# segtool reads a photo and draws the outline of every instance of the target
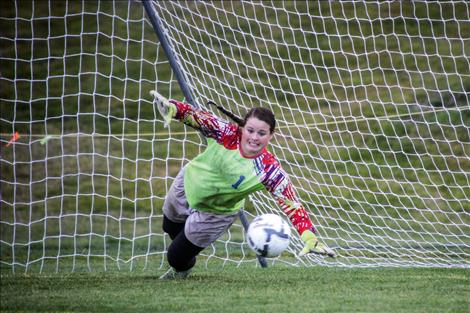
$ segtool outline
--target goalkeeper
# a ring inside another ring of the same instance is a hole
[[[311,253],[335,257],[335,252],[317,239],[316,231],[305,209],[299,201],[290,180],[281,167],[279,162],[266,148],[274,133],[276,121],[273,113],[268,109],[259,107],[251,109],[243,119],[219,106],[216,107],[236,123],[231,123],[217,117],[209,112],[193,108],[191,105],[173,100],[168,100],[153,90],[154,101],[167,126],[173,118],[201,132],[208,140],[207,148],[180,170],[166,196],[163,208],[163,229],[172,240],[167,252],[167,258],[171,268],[160,278],[164,279],[185,278],[196,263],[196,256],[206,247],[217,240],[234,222],[248,195],[264,188],[273,195],[300,235],[305,244],[299,255]]]

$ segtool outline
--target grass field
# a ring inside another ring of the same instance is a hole
[[[105,272],[58,274],[30,274],[20,275],[2,274],[0,294],[1,304],[0,312],[139,312],[238,312],[242,313],[281,312],[304,313],[317,312],[385,312],[468,313],[470,306],[470,271],[463,269],[428,269],[414,268],[402,269],[390,268],[356,269],[315,267],[307,268],[270,267],[265,269],[249,267],[207,267],[197,266],[191,277],[183,281],[161,281],[156,278],[164,271],[152,272]]]

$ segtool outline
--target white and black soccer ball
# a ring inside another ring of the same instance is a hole
[[[247,238],[248,244],[255,253],[264,257],[277,257],[286,249],[289,244],[291,231],[287,222],[279,216],[275,214],[264,214],[256,217],[250,224],[247,231]]]

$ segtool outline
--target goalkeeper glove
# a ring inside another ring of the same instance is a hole
[[[172,103],[167,99],[154,90],[153,90],[149,92],[154,98],[154,105],[156,105],[159,112],[162,117],[163,117],[164,121],[164,127],[167,128],[169,124],[170,124],[172,119],[176,114],[177,110],[176,105]]]
[[[335,257],[336,255],[334,251],[330,248],[324,244],[320,242],[314,233],[310,230],[306,230],[301,234],[301,238],[305,245],[304,247],[299,254],[299,256],[302,256],[309,253],[317,254],[322,255],[326,255],[330,257]]]

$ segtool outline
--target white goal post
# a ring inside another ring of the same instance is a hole
[[[211,110],[206,104],[210,99],[241,116],[252,106],[264,106],[274,110],[279,125],[269,149],[279,158],[323,240],[338,253],[335,259],[312,256],[296,257],[303,244],[295,235],[287,251],[269,262],[301,267],[320,265],[348,267],[392,266],[405,267],[470,267],[470,3],[459,1],[151,1],[197,104]],[[0,270],[13,272],[130,269],[157,269],[163,267],[169,239],[161,230],[161,207],[166,193],[180,168],[205,148],[204,141],[191,129],[175,122],[166,130],[148,92],[154,88],[167,97],[183,101],[184,95],[140,1],[6,1],[0,11]],[[218,242],[203,251],[199,263],[229,265],[259,264],[248,247],[239,221]],[[251,197],[246,211],[249,217],[264,212],[283,213],[269,194],[262,191]]]

